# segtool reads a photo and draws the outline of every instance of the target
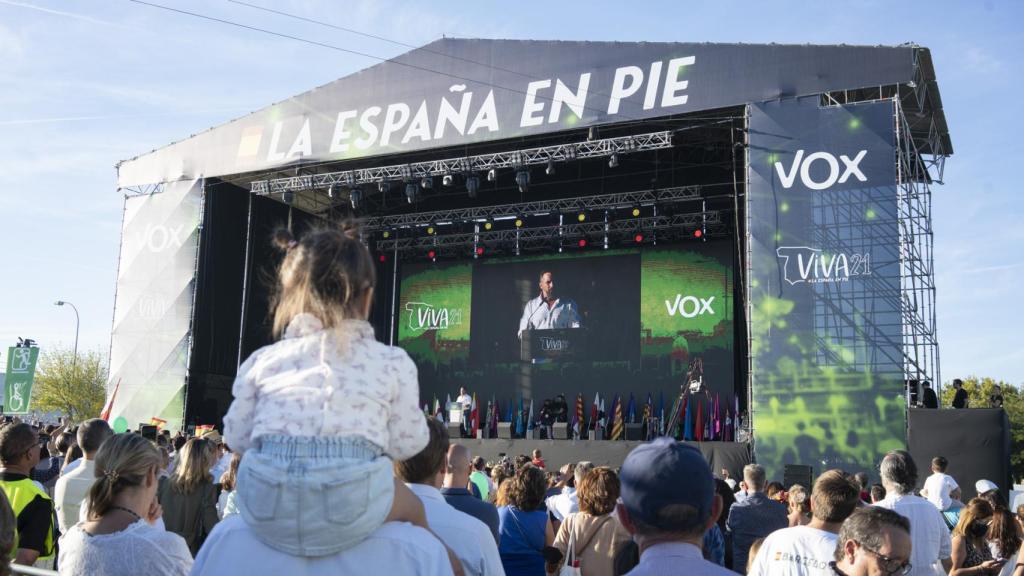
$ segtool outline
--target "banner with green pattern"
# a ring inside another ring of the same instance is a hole
[[[765,103],[750,107],[748,223],[749,243],[748,285],[750,302],[754,447],[756,460],[766,467],[769,478],[782,479],[785,464],[811,465],[815,474],[830,468],[871,471],[886,451],[905,445],[898,217],[894,146],[894,110],[891,101],[823,108],[814,100]]]
[[[38,347],[9,347],[7,357],[7,363],[4,389],[4,413],[9,414],[28,414],[30,405],[32,388],[39,351]]]

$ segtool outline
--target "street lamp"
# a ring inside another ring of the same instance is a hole
[[[79,314],[76,307],[72,303],[64,301],[58,300],[53,304],[57,306],[62,306],[66,305],[71,306],[74,311],[76,318],[76,333],[74,345],[73,371],[75,367],[77,362],[77,350],[79,331],[79,325],[80,323]]]

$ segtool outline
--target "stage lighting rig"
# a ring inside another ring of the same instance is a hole
[[[359,206],[362,201],[363,195],[361,188],[355,187],[350,190],[350,200],[351,206],[353,210],[357,210]]]
[[[387,195],[390,191],[390,183],[386,181],[379,181],[377,185],[378,192],[382,195]]]
[[[418,193],[416,183],[410,182],[406,184],[405,191],[405,195],[408,203],[412,204],[416,202]]]
[[[617,168],[619,165],[619,157],[618,152],[613,152],[610,157],[607,165],[611,168]]]
[[[476,198],[480,185],[480,181],[479,177],[473,174],[467,176],[465,180],[466,184],[467,193],[470,198]]]
[[[545,173],[548,176],[553,176],[556,172],[555,164],[553,159],[549,158],[546,166]]]
[[[521,194],[525,194],[529,188],[530,182],[530,175],[529,170],[525,169],[521,169],[516,172],[515,179],[518,188]]]
[[[285,204],[290,205],[294,204],[295,197],[295,193],[290,190],[286,190],[282,195],[282,200]]]
[[[428,175],[422,178],[420,182],[420,186],[425,190],[433,189],[433,177]]]
[[[454,183],[454,177],[450,174],[445,174],[442,179],[442,183],[444,187],[451,187]]]
[[[328,198],[335,199],[338,195],[340,186],[335,182],[328,187],[327,192]]]
[[[489,182],[493,182],[497,180],[497,170],[493,168],[488,171],[487,176],[487,181]]]

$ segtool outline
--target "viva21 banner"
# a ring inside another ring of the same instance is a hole
[[[831,468],[871,471],[885,452],[905,445],[900,294],[899,236],[894,145],[894,105],[888,101],[838,107],[819,107],[817,97],[804,100],[758,104],[750,107],[748,213],[750,252],[748,283],[750,302],[752,370],[752,420],[756,460],[766,466],[770,478],[781,478],[786,464],[810,465],[816,474]]]
[[[3,413],[16,415],[27,414],[29,410],[34,375],[40,349],[36,347],[9,347],[7,357],[8,361],[6,369]]]

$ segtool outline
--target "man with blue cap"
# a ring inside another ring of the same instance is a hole
[[[634,449],[625,459],[620,472],[621,490],[617,512],[619,520],[632,535],[640,551],[640,562],[627,576],[661,576],[679,574],[694,576],[735,576],[735,574],[703,558],[701,545],[704,534],[716,521],[722,510],[722,498],[717,494],[710,468],[697,448],[663,437]]]

